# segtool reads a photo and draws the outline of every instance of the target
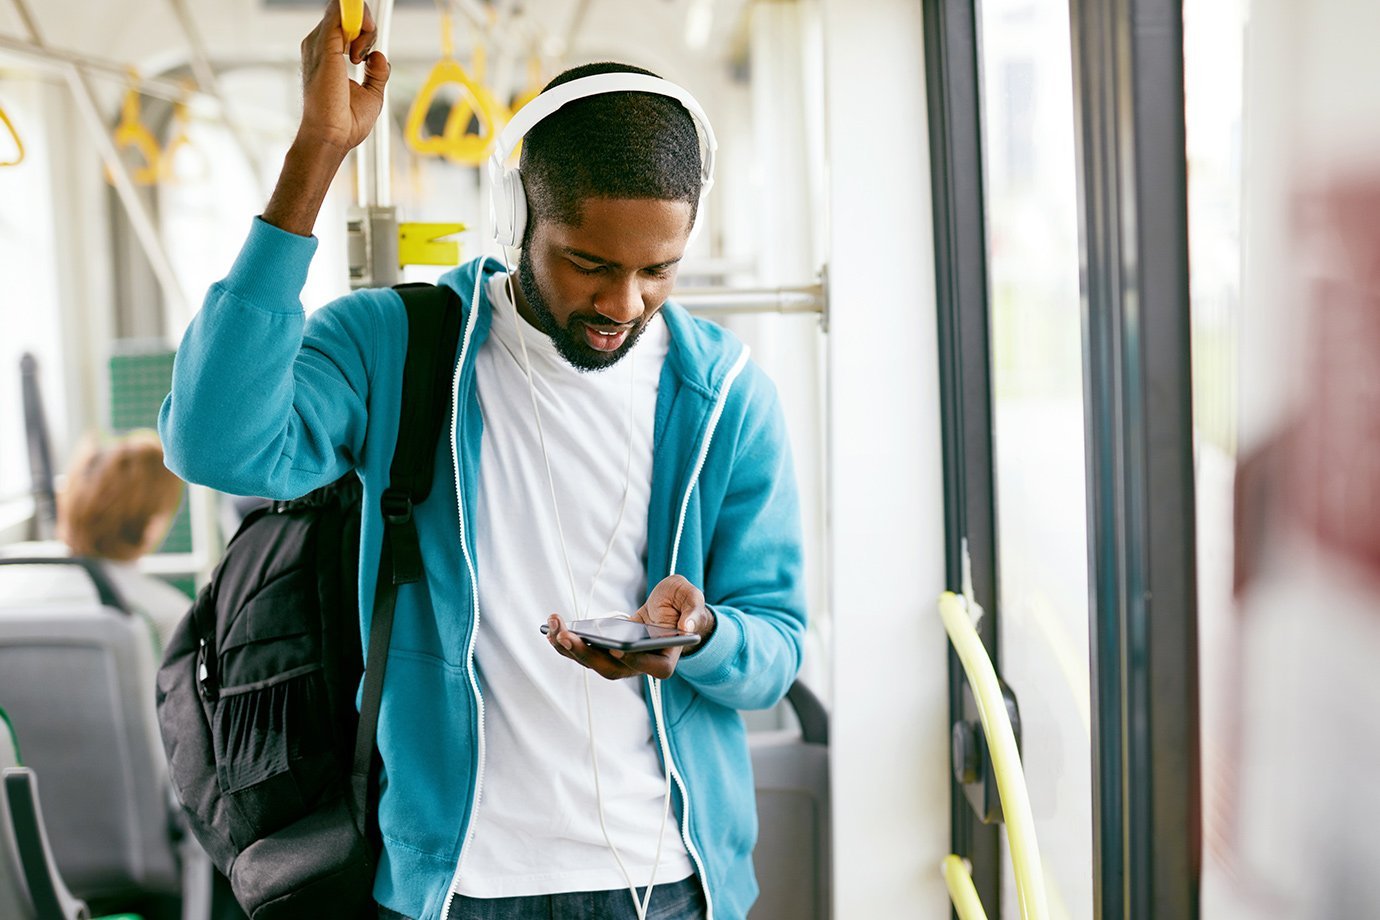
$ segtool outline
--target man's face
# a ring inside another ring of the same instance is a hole
[[[526,320],[551,338],[561,356],[579,370],[596,370],[612,366],[628,352],[670,294],[688,238],[692,208],[688,202],[656,199],[591,199],[584,201],[578,228],[549,220],[539,221],[531,228],[518,265],[518,308]]]

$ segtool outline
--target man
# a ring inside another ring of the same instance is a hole
[[[521,163],[530,211],[515,280],[493,261],[473,261],[444,277],[465,306],[451,425],[445,429],[432,496],[415,510],[426,577],[400,589],[377,737],[383,768],[378,815],[384,846],[374,890],[383,916],[415,918],[635,917],[631,893],[655,882],[647,918],[744,918],[757,893],[750,860],[757,822],[745,733],[737,710],[775,705],[798,673],[805,620],[797,497],[775,390],[730,334],[666,302],[693,223],[700,190],[700,152],[693,119],[677,100],[648,93],[616,92],[572,101],[528,132]],[[397,431],[407,321],[396,291],[361,290],[304,319],[298,297],[315,244],[310,235],[330,178],[379,113],[389,64],[374,51],[372,18],[347,49],[335,3],[303,44],[304,112],[277,187],[230,274],[212,289],[182,343],[161,421],[171,467],[189,479],[231,492],[291,498],[356,469],[365,486],[360,600],[366,638],[382,531],[379,504]],[[569,620],[617,613],[699,634],[698,648],[619,655],[588,646],[566,628]],[[553,82],[630,67],[593,64]],[[362,84],[349,81],[343,55],[366,66]]]

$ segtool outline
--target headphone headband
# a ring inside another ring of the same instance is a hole
[[[521,246],[527,221],[527,205],[520,169],[505,167],[506,162],[523,137],[537,124],[570,102],[595,95],[620,92],[644,92],[676,99],[688,112],[698,127],[697,135],[701,141],[701,173],[700,206],[689,238],[694,239],[702,222],[698,218],[713,180],[717,142],[711,125],[702,108],[690,93],[675,84],[660,78],[641,74],[621,72],[582,77],[544,91],[518,111],[498,137],[489,161],[492,224],[496,241],[505,246]]]
[[[506,161],[523,137],[538,123],[570,102],[596,95],[618,92],[644,92],[673,98],[683,105],[699,127],[703,142],[701,185],[707,190],[712,183],[717,141],[707,115],[694,97],[680,86],[658,77],[632,73],[610,73],[588,76],[559,85],[541,93],[517,112],[500,134],[490,160],[491,176],[500,173]]]

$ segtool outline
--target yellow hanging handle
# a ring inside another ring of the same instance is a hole
[[[120,150],[134,148],[142,157],[145,164],[131,171],[131,180],[138,185],[148,186],[158,183],[162,172],[162,154],[157,140],[142,122],[140,96],[136,87],[132,86],[126,91],[123,102],[121,120],[114,133],[115,147]],[[107,173],[107,181],[113,181],[110,177]]]
[[[0,121],[4,126],[13,141],[16,151],[13,159],[0,161],[0,167],[13,166],[23,163],[26,153],[23,143],[17,131],[2,107],[0,107]]]
[[[342,30],[345,36],[347,44],[354,41],[360,34],[362,30],[364,6],[364,0],[339,0],[342,23]]]
[[[443,56],[436,64],[410,106],[405,125],[405,140],[409,148],[421,156],[443,157],[464,165],[483,165],[500,126],[507,118],[507,111],[482,82],[485,60],[483,46],[475,50],[473,77],[453,56],[450,15],[442,12],[442,34]],[[424,133],[426,117],[439,91],[446,86],[456,86],[461,94],[449,111],[442,134],[429,136]],[[472,121],[477,122],[477,130],[471,134],[469,127]]]

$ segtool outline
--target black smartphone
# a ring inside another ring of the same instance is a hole
[[[608,617],[573,621],[567,627],[587,644],[601,648],[635,652],[642,652],[680,646],[693,646],[699,643],[701,636],[665,627],[650,625],[620,617]],[[544,622],[540,628],[543,634],[549,632]]]

